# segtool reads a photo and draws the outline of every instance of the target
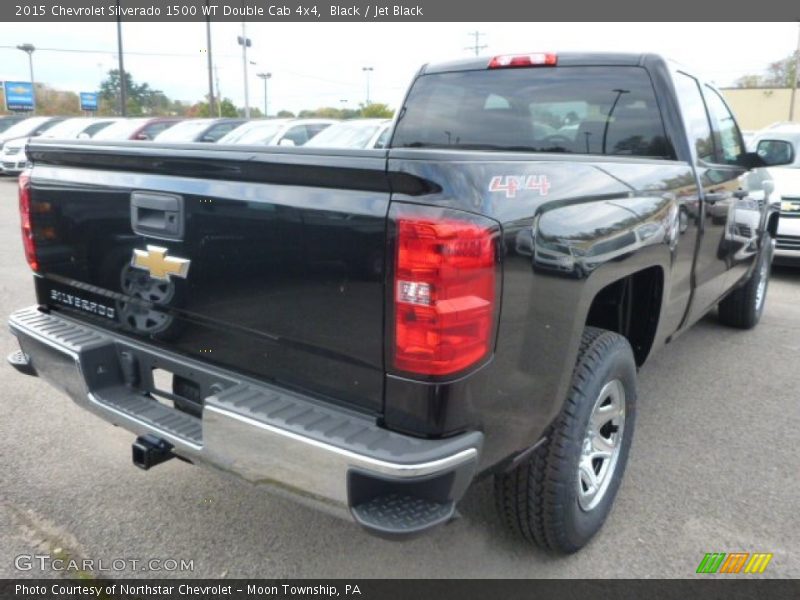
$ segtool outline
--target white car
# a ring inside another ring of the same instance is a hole
[[[775,259],[781,261],[800,262],[800,124],[775,126],[759,132],[751,142],[751,148],[761,156],[771,162],[789,162],[785,166],[768,168],[769,173],[775,183],[775,193],[780,196],[781,208],[776,240]]]
[[[321,131],[338,122],[332,119],[260,119],[246,122],[235,129],[220,139],[218,144],[249,145],[292,146],[303,146]]]
[[[384,148],[388,141],[392,119],[354,119],[337,123],[324,130],[307,143],[306,147],[352,148],[357,149]]]
[[[18,122],[7,129],[0,134],[0,173],[16,173],[18,165],[22,164],[24,169],[28,159],[23,154],[18,157],[19,149],[24,146],[24,140],[40,135],[50,128],[63,121],[63,118],[53,117],[32,117]],[[15,147],[14,152],[5,149],[9,144]],[[21,144],[14,143],[19,140],[23,140]]]
[[[104,128],[119,120],[114,118],[69,118],[55,123],[50,127],[42,131],[38,137],[44,138],[69,140],[74,139],[88,139]],[[28,161],[25,151],[25,146],[30,136],[26,135],[4,142],[0,157],[0,165],[4,174],[12,175],[21,173],[27,167]]]

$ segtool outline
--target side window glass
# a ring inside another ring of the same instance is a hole
[[[322,131],[328,127],[328,124],[311,124],[306,126],[307,132],[310,140],[312,138]]]
[[[381,148],[385,148],[388,142],[389,135],[392,128],[386,128],[379,136],[376,142],[374,147],[379,149]]]
[[[715,135],[718,136],[719,156],[718,161],[727,164],[736,164],[743,151],[741,143],[741,136],[735,119],[718,93],[706,85],[705,93],[711,118],[714,125]]]
[[[288,139],[292,141],[297,146],[302,146],[308,140],[308,136],[305,125],[299,125],[292,128],[284,135],[282,139]]]
[[[152,139],[157,135],[168,128],[172,123],[165,123],[155,123],[146,127],[143,133],[148,136],[148,139]]]
[[[699,159],[706,162],[715,162],[715,150],[711,128],[702,95],[697,80],[686,74],[679,72],[674,79],[677,94],[690,142],[694,145]]]
[[[214,126],[204,137],[209,139],[209,141],[217,142],[221,137],[231,131],[237,124],[231,123],[224,123],[219,125]]]

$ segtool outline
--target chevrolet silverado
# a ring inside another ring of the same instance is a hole
[[[534,53],[426,65],[416,74],[395,120],[387,148],[366,150],[219,145],[32,140],[26,149],[33,167],[19,178],[19,198],[25,255],[33,273],[37,304],[11,314],[10,328],[22,348],[8,359],[22,373],[39,376],[101,418],[133,433],[132,461],[145,470],[173,457],[205,464],[353,520],[374,534],[395,538],[419,533],[454,519],[457,503],[473,482],[491,476],[501,517],[524,538],[559,554],[577,551],[599,530],[611,509],[629,456],[637,412],[637,372],[651,355],[716,307],[722,324],[753,328],[764,308],[779,213],[762,157],[746,152],[737,122],[717,90],[685,68],[652,54]]]

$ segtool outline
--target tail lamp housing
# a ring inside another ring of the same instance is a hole
[[[494,345],[499,302],[499,262],[498,257],[499,225],[489,219],[454,210],[394,204],[391,215],[394,227],[394,263],[392,289],[392,315],[391,356],[393,369],[400,372],[431,377],[439,377],[460,373],[483,362],[490,355]]]
[[[31,219],[31,188],[30,175],[29,171],[25,171],[19,175],[18,184],[18,189],[19,207],[21,222],[21,230],[25,255],[30,268],[34,271],[39,271],[40,267],[36,252],[36,242]]]

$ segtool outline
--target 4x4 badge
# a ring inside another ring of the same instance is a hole
[[[172,275],[183,279],[187,277],[191,261],[187,259],[166,256],[168,249],[161,247],[148,245],[146,250],[134,249],[131,265],[136,268],[147,270],[153,278],[168,281]]]

